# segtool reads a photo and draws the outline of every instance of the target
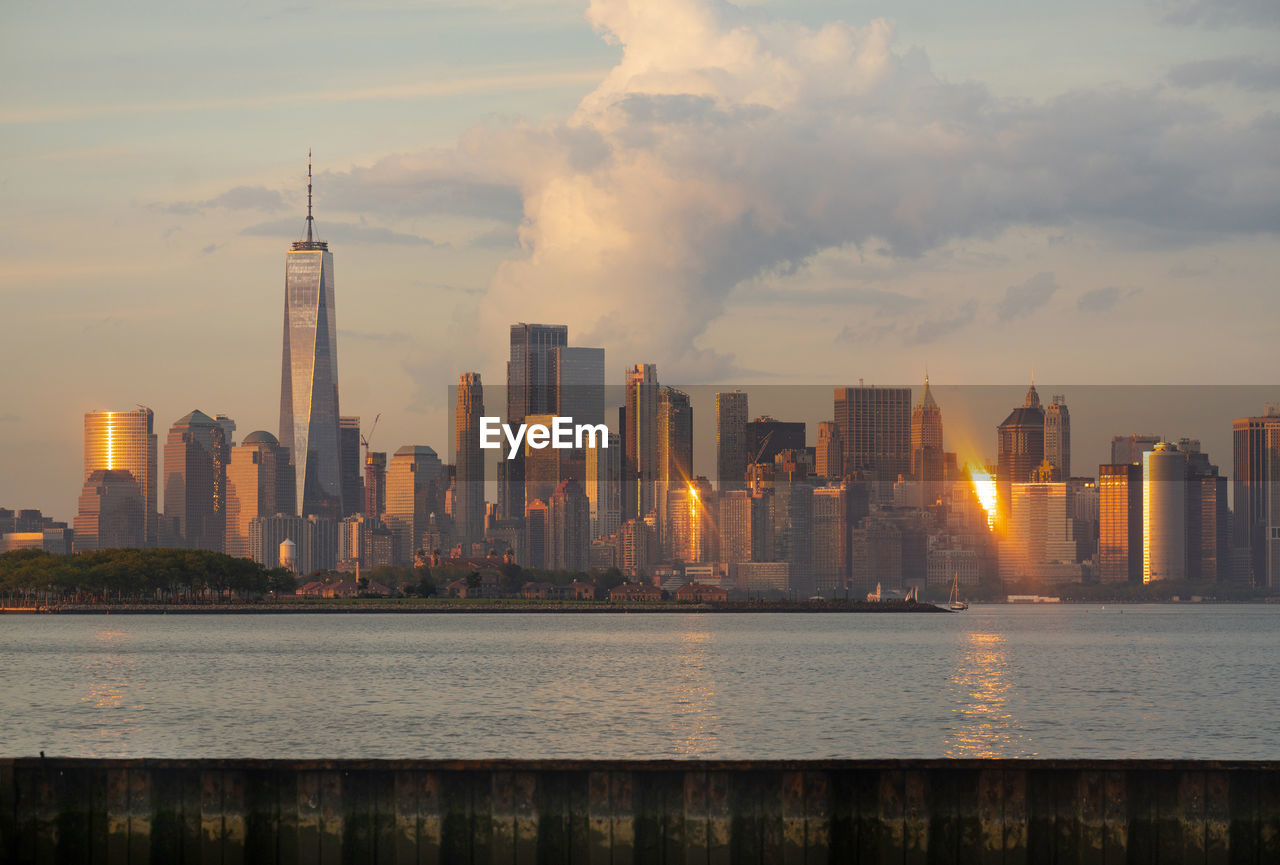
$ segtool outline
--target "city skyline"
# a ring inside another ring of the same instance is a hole
[[[92,80],[45,73],[68,52],[92,58],[95,28],[131,27],[138,66],[160,82],[173,28],[192,36],[192,77],[226,44],[205,40],[236,21],[210,22],[209,37],[167,18],[141,28],[143,4],[107,23],[90,14],[62,23],[42,9],[11,9],[13,78],[23,84],[0,104],[8,172],[0,288],[12,309],[4,342],[43,373],[7,379],[0,411],[0,449],[31,456],[0,465],[0,486],[9,498],[67,517],[74,511],[78,419],[87,411],[150,404],[162,429],[194,409],[231,414],[243,430],[275,430],[271,346],[279,243],[296,237],[303,200],[300,150],[316,145],[320,236],[343,244],[343,408],[352,415],[383,418],[375,450],[428,443],[444,454],[448,384],[466,370],[501,383],[504,347],[489,334],[515,320],[567,322],[576,343],[605,348],[609,385],[628,364],[656,362],[664,385],[918,383],[926,365],[938,381],[1024,385],[1034,368],[1045,381],[1266,384],[1278,352],[1266,326],[1280,311],[1264,266],[1275,257],[1274,148],[1268,145],[1274,19],[1249,20],[1247,10],[1115,8],[1085,5],[1059,11],[1065,26],[1045,36],[1033,10],[1000,10],[1000,35],[951,11],[902,4],[892,24],[876,21],[881,9],[834,9],[824,3],[735,7],[673,2],[636,7],[555,3],[511,12],[383,9],[347,23],[374,31],[394,20],[411,32],[382,58],[344,58],[349,81],[323,80],[325,104],[272,77],[301,66],[304,35],[245,47],[245,70],[259,70],[273,94],[179,76],[169,97],[110,59]],[[993,207],[941,194],[989,165],[993,191],[1019,186],[992,137],[1043,143],[1051,133],[1114,157],[1121,173],[1100,178],[1052,147],[1037,165],[1079,182],[1077,198],[1034,185]],[[451,47],[435,69],[409,63],[408,41],[446,23],[472,35],[547,35],[495,64],[497,50]],[[827,167],[820,179],[781,171],[782,191],[763,182],[814,120],[835,110],[843,120],[808,161]],[[670,184],[691,167],[673,143],[686,133],[707,153],[749,157],[738,174],[711,171],[701,197]],[[605,209],[598,236],[584,231],[580,213],[552,208],[575,188],[588,200],[638,204],[633,222]],[[759,55],[727,41],[737,31],[772,49],[798,88],[785,93],[759,75]],[[832,207],[798,219],[795,201],[820,199],[834,179],[881,214]],[[877,118],[921,143],[906,162],[884,162],[882,135],[853,136]],[[1139,418],[1101,434],[1136,432],[1150,425],[1211,439],[1210,416],[1190,413],[1177,424]],[[613,231],[640,237],[648,265],[599,254]],[[654,250],[655,238],[706,219],[704,243]],[[919,131],[944,118],[961,155],[950,157]],[[755,104],[763,113],[756,148],[732,151]],[[695,472],[708,473],[703,422],[713,409],[695,410]],[[1036,36],[1036,64],[1018,63],[1007,33]],[[282,123],[267,130],[240,119],[277,111]],[[539,252],[576,248],[581,270]],[[1075,457],[1084,466],[1102,462],[1093,437]],[[690,58],[716,66],[721,84],[701,80]],[[663,52],[655,21],[682,35]],[[865,143],[853,161],[832,158],[851,140]],[[768,227],[770,213],[794,226],[794,239]],[[1256,414],[1258,400],[1242,401],[1225,416]],[[891,190],[876,188],[869,167],[886,170]],[[737,218],[746,235],[727,236],[722,216]],[[507,162],[514,146],[526,153],[529,171]],[[823,91],[826,77],[849,81],[851,90]],[[189,350],[193,337],[218,348],[211,356]],[[1087,32],[1094,62],[1077,62]],[[1149,173],[1156,185],[1120,183]],[[1073,387],[1044,383],[1047,396]]]

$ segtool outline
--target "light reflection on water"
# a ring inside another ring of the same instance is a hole
[[[0,757],[36,754],[175,757],[703,758],[720,759],[993,756],[1277,759],[1280,747],[1280,606],[1049,608],[977,606],[955,615],[746,614],[538,615],[113,616],[107,629],[98,618],[72,616],[0,616]]]
[[[1009,692],[1013,688],[1003,635],[994,633],[972,633],[967,636],[968,646],[959,659],[951,681],[956,719],[948,743],[946,756],[973,758],[1004,756],[1034,756],[1010,705]]]

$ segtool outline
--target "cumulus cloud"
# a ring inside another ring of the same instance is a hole
[[[1052,273],[1042,272],[1019,284],[1008,287],[1003,298],[996,307],[999,321],[1006,322],[1029,315],[1047,304],[1060,288]]]
[[[1253,57],[1225,57],[1185,63],[1175,67],[1168,73],[1168,81],[1177,86],[1191,89],[1220,84],[1229,84],[1250,91],[1267,91],[1280,88],[1280,63],[1269,63]]]
[[[895,49],[891,24],[879,20],[860,27],[837,21],[814,27],[711,0],[593,0],[587,18],[604,39],[622,47],[621,60],[565,119],[485,125],[472,130],[451,150],[391,157],[331,180],[333,195],[353,211],[378,213],[447,209],[518,225],[521,255],[501,263],[476,315],[480,332],[494,333],[516,320],[568,323],[574,344],[604,344],[617,365],[657,360],[660,376],[694,382],[732,375],[737,362],[701,342],[740,284],[838,247],[866,249],[895,260],[916,259],[959,238],[994,238],[1011,227],[1114,226],[1190,242],[1236,233],[1274,233],[1280,217],[1280,123],[1229,121],[1211,108],[1164,88],[1080,90],[1042,102],[999,99],[980,84],[947,82],[935,75],[923,51]],[[1011,288],[1006,297],[942,297],[937,322],[905,316],[887,326],[904,341],[935,339],[965,325],[985,303],[998,303],[997,315],[1014,319],[1044,304],[1057,288],[1051,278]]]
[[[837,336],[836,341],[855,345],[866,342],[876,343],[892,341],[911,346],[927,345],[941,340],[963,329],[976,320],[979,307],[978,301],[972,299],[928,315],[882,315],[867,321],[845,326]]]
[[[316,237],[320,239],[346,242],[409,245],[419,245],[431,247],[442,246],[429,238],[413,234],[397,232],[384,227],[345,222],[322,221],[316,220]],[[248,226],[239,232],[245,236],[260,236],[300,238],[305,234],[305,219],[287,218]]]
[[[1125,289],[1114,286],[1107,286],[1082,293],[1077,300],[1077,307],[1081,312],[1094,313],[1109,311],[1119,304],[1122,300],[1140,293],[1139,289],[1131,288]]]
[[[222,208],[232,210],[259,210],[269,212],[279,211],[287,205],[279,191],[260,186],[241,186],[233,188],[212,198],[202,201],[173,202],[160,207],[166,212],[177,215],[192,215],[216,208]]]

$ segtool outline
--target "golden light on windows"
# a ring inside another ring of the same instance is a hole
[[[988,527],[993,529],[995,521],[997,497],[997,490],[995,478],[984,467],[970,463],[967,467],[974,491],[987,516]]]

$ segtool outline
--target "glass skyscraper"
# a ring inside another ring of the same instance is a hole
[[[342,510],[339,434],[339,412],[333,260],[325,242],[314,240],[311,207],[311,171],[308,163],[308,209],[305,240],[294,242],[286,255],[286,267],[279,444],[288,448],[295,468],[297,499],[302,514],[340,518]]]

